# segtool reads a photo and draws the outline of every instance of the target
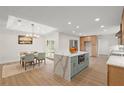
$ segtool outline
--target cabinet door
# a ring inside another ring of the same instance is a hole
[[[108,65],[108,69],[106,70],[108,70],[107,77],[107,82],[109,86],[124,86],[124,68],[110,65]]]
[[[80,72],[82,68],[83,64],[82,62],[82,64],[78,64],[78,72]]]
[[[71,62],[71,78],[74,74],[73,65],[73,62]]]
[[[74,76],[78,71],[77,72],[78,64],[78,58],[79,57],[75,56],[71,58],[71,76]]]
[[[89,63],[89,54],[87,54],[89,53],[85,54],[85,61],[88,65]]]
[[[76,69],[77,67],[75,62],[72,62],[71,71],[71,76],[74,76],[76,73]]]

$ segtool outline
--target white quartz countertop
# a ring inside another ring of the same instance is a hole
[[[111,65],[120,67],[124,67],[124,56],[110,56],[107,62],[108,65]]]
[[[124,51],[112,51],[112,54],[124,54]]]
[[[67,56],[71,57],[80,55],[88,53],[89,52],[83,51],[78,51],[77,53],[73,53],[65,52],[55,52],[55,54]]]

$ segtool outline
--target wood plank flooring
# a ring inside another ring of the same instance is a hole
[[[92,56],[90,59],[90,64],[88,68],[83,71],[82,71],[73,78],[72,79],[71,81],[67,81],[58,76],[53,73],[53,61],[48,61],[47,64],[42,67],[43,68],[38,69],[34,69],[34,70],[23,73],[16,75],[5,78],[2,79],[0,83],[0,85],[4,86],[8,85],[9,86],[22,86],[22,85],[26,86],[30,85],[31,86],[40,86],[38,85],[45,86],[100,86],[98,85],[102,86],[106,85],[107,80],[105,79],[107,79],[106,75],[107,75],[106,73],[107,69],[106,71],[107,65],[106,67],[107,57],[103,56],[101,56],[99,57],[93,58]]]
[[[0,63],[0,85],[2,82],[2,65]]]

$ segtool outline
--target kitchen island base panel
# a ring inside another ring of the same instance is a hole
[[[86,71],[84,70],[88,69],[88,66],[85,67],[75,74],[76,75],[71,76],[71,80],[72,79],[81,72]]]
[[[69,80],[70,82],[70,77],[69,79],[70,76],[70,71],[71,73],[70,68],[69,58],[67,56],[57,55],[55,53],[54,62],[54,73],[60,76],[66,80]]]
[[[66,80],[70,81],[72,77],[73,77],[77,74],[83,70],[88,67],[89,63],[89,54],[85,52],[83,53],[82,53],[79,55],[79,52],[78,55],[73,56],[69,56],[65,55],[67,56],[60,54],[62,55],[58,54],[55,54],[54,57],[54,73],[60,76]],[[79,56],[80,56],[82,55],[83,58],[79,59]]]

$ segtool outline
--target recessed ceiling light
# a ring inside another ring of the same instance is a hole
[[[71,24],[71,22],[68,22],[68,24]]]
[[[104,28],[104,25],[99,26],[102,28]]]
[[[100,18],[95,18],[94,21],[98,22],[99,20],[100,22]]]
[[[76,26],[76,28],[79,28],[79,26]]]
[[[74,35],[75,33],[75,31],[71,31],[73,32]]]

